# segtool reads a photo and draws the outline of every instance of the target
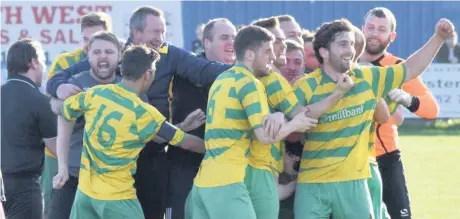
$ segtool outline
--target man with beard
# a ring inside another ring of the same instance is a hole
[[[295,41],[291,40],[286,40],[286,65],[282,66],[280,69],[281,74],[285,77],[284,78],[292,84],[300,77],[304,76],[305,69],[304,58],[304,50],[302,47],[302,45]]]
[[[169,118],[170,112],[170,84],[173,77],[179,77],[189,81],[195,85],[205,87],[211,85],[217,76],[222,72],[232,66],[205,60],[184,50],[164,42],[166,31],[166,23],[164,15],[161,10],[151,7],[146,7],[137,8],[133,13],[130,19],[130,37],[127,41],[126,45],[137,44],[144,44],[160,53],[160,59],[157,63],[157,71],[156,78],[149,90],[146,93],[150,103],[154,106],[167,118]],[[137,170],[135,178],[138,198],[141,203],[146,218],[163,218],[167,203],[168,187],[169,165],[164,148],[167,144],[158,144],[154,142],[149,142],[139,155]],[[47,84],[47,92],[53,96],[62,99],[78,92],[68,84],[68,79],[73,75],[85,70],[89,70],[90,66],[88,60],[84,60],[67,69],[62,71],[54,76]]]
[[[72,84],[83,90],[102,84],[116,84],[121,80],[121,76],[116,76],[115,72],[120,58],[120,47],[119,42],[116,36],[109,32],[96,32],[88,42],[88,58],[91,68],[89,71],[85,71],[73,76],[69,81],[69,84]],[[78,186],[78,177],[83,141],[84,118],[80,116],[77,120],[70,139],[69,176],[69,180],[62,188],[53,190],[52,200],[48,219],[54,219],[69,218],[72,206]],[[53,110],[56,114],[60,115],[63,100],[53,98],[52,102]]]
[[[171,161],[170,186],[170,191],[169,200],[171,208],[171,219],[180,219],[184,218],[184,207],[186,199],[193,185],[193,178],[195,177],[203,157],[203,155],[189,151],[176,147],[168,148],[168,157]],[[208,22],[204,28],[203,37],[204,52],[199,56],[211,61],[216,61],[224,63],[233,64],[234,60],[234,53],[233,44],[236,33],[236,28],[228,19],[222,18],[216,18]],[[204,112],[206,109],[209,87],[198,87],[189,81],[179,77],[174,77],[172,88],[173,93],[172,108],[172,119],[173,123],[178,123],[183,120],[188,114],[194,112],[201,113],[205,119]],[[204,139],[205,128],[203,124],[199,128],[189,132],[189,133]],[[199,112],[195,111],[199,108]]]
[[[281,140],[290,133],[299,129],[308,129],[312,124],[312,120],[306,117],[304,112],[300,113],[290,123],[282,123],[280,129],[272,132],[272,120],[269,116],[269,110],[264,87],[257,78],[268,75],[271,69],[271,64],[274,59],[273,46],[274,36],[264,28],[251,25],[241,29],[235,38],[234,48],[237,62],[235,66],[218,76],[211,88],[207,108],[205,137],[206,153],[194,182],[194,186],[187,199],[186,208],[186,217],[199,219],[214,218],[241,218],[256,219],[256,214],[244,182],[246,169],[248,161],[247,155],[249,152],[252,139],[256,139],[265,144],[271,144]]]
[[[430,64],[444,40],[452,35],[454,31],[454,27],[450,21],[442,19],[437,23],[433,37],[421,49],[416,52],[405,62],[397,65],[386,67],[366,67],[352,68],[355,53],[354,44],[355,40],[352,25],[347,21],[342,19],[322,24],[316,33],[313,42],[315,53],[322,67],[300,79],[296,83],[298,99],[302,104],[311,103],[321,100],[324,95],[331,91],[344,77],[354,81],[355,85],[335,106],[327,111],[321,118],[318,126],[305,135],[306,140],[304,147],[296,191],[295,204],[295,219],[329,218],[332,214],[334,218],[368,219],[372,215],[368,189],[365,180],[370,177],[369,160],[369,153],[370,131],[376,104],[379,99],[387,95],[390,90],[400,88],[404,82],[415,78],[422,73]]]
[[[83,59],[87,58],[88,42],[93,34],[99,31],[111,29],[111,16],[103,12],[91,12],[81,17],[80,22],[82,39],[81,40],[82,43],[81,48],[69,53],[64,53],[57,56],[54,60],[50,67],[47,77],[48,80],[54,76],[56,72],[60,71],[69,67]],[[57,172],[57,159],[51,154],[47,148],[45,150],[45,159],[44,170],[41,179],[41,184],[44,195],[45,215],[48,215],[49,209],[51,205],[52,178]]]
[[[302,33],[303,44],[304,48],[305,72],[306,73],[310,73],[315,69],[320,67],[319,63],[315,55],[312,42],[313,42],[314,33],[312,33],[306,30]]]
[[[27,219],[32,218],[41,219],[43,215],[42,194],[39,182],[39,178],[42,172],[43,162],[45,153],[43,143],[55,154],[56,140],[56,116],[52,113],[48,98],[38,90],[41,85],[45,61],[45,55],[41,46],[38,42],[27,39],[22,39],[12,44],[7,53],[7,61],[8,79],[5,84],[1,86],[1,152],[1,169],[5,186],[6,202],[2,202],[7,218],[14,219]]]
[[[302,38],[302,31],[300,26],[295,19],[295,18],[290,15],[280,15],[276,17],[279,19],[280,27],[284,33],[287,39],[291,39],[299,43],[303,43]]]
[[[77,119],[84,115],[85,123],[83,138],[83,146],[79,176],[78,188],[73,205],[70,218],[74,219],[81,218],[145,218],[136,194],[133,175],[136,171],[136,160],[141,150],[147,142],[153,140],[161,142],[167,140],[170,144],[199,152],[204,153],[204,144],[203,140],[188,134],[168,123],[165,117],[154,107],[138,98],[150,88],[155,76],[155,63],[159,58],[159,53],[145,46],[129,46],[123,54],[121,69],[123,78],[120,83],[95,86],[65,100],[58,122],[58,173],[53,180],[55,188],[62,188],[68,179],[68,159],[70,135]],[[98,69],[108,73],[109,65],[103,62],[98,64]],[[118,40],[113,36],[114,41]]]
[[[402,118],[397,118],[393,115],[388,122],[380,124],[376,124],[376,154],[379,167],[383,182],[383,199],[387,207],[391,218],[411,218],[410,201],[404,173],[398,141],[397,120],[402,120]],[[363,31],[366,38],[366,45],[364,54],[359,60],[363,62],[369,62],[376,66],[384,66],[391,65],[403,62],[404,60],[387,52],[388,45],[396,39],[396,21],[392,12],[386,8],[378,8],[370,9],[365,18],[365,23],[363,26]],[[434,97],[423,82],[419,76],[414,79],[405,82],[402,88],[391,92],[386,98],[387,102],[393,100],[405,107],[410,111],[422,118],[429,119],[434,119],[438,114],[439,108]],[[394,109],[389,111],[394,114]]]

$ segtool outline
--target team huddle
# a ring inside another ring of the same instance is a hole
[[[387,8],[374,8],[365,15],[363,28],[358,28],[345,19],[323,23],[315,32],[303,35],[294,18],[285,15],[259,19],[237,30],[228,18],[211,19],[203,29],[203,54],[192,54],[165,42],[166,23],[162,11],[151,7],[142,7],[134,11],[130,19],[130,37],[124,45],[111,31],[108,15],[101,13],[91,13],[81,18],[83,48],[58,56],[51,67],[46,89],[50,98],[48,123],[55,124],[55,130],[42,137],[46,146],[45,171],[42,175],[42,188],[45,194],[45,216],[52,219],[67,218],[162,218],[165,213],[168,218],[208,219],[269,219],[282,218],[313,219],[317,218],[360,219],[410,218],[410,204],[403,171],[390,171],[387,166],[396,166],[388,162],[400,154],[396,143],[385,143],[397,139],[397,132],[382,138],[385,128],[391,130],[402,123],[402,106],[415,113],[433,98],[419,77],[429,65],[444,41],[455,34],[455,27],[449,20],[439,19],[432,36],[425,45],[405,60],[393,56],[385,50],[395,38],[396,19]],[[8,77],[17,80],[2,86],[2,95],[11,86],[27,76],[36,84],[41,78],[44,53],[34,40],[24,39],[12,45],[8,53],[8,60],[25,48],[34,52],[24,62],[33,67],[20,71],[8,63]],[[8,185],[5,181],[7,194],[4,206],[7,218],[41,218],[34,209],[43,208],[42,203],[29,203],[30,210],[14,206],[34,200],[18,200],[14,204],[8,196]],[[164,162],[159,157],[167,145],[169,150],[185,160],[168,157],[178,163],[167,174],[154,165]],[[417,96],[403,87],[414,83],[426,90]],[[5,168],[2,162],[4,178],[13,177],[15,172]],[[58,164],[54,171],[46,166],[56,159]],[[436,117],[422,113],[422,117]]]

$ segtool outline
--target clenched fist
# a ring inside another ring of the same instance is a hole
[[[441,19],[440,19],[436,25],[435,32],[436,36],[438,36],[442,38],[443,40],[447,40],[449,38],[453,35],[455,31],[455,27],[451,21],[447,19],[443,18]]]
[[[350,90],[353,87],[354,83],[350,76],[347,74],[341,74],[337,82],[336,90],[344,94]]]

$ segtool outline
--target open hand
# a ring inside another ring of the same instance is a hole
[[[56,93],[58,98],[62,100],[64,100],[69,97],[71,96],[79,93],[83,91],[78,87],[72,84],[62,84],[60,85],[59,85]]]
[[[200,109],[198,109],[189,114],[181,124],[180,127],[182,130],[186,132],[191,131],[199,127],[205,123],[206,117],[205,113]]]

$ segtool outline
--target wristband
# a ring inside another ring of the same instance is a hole
[[[407,107],[406,107],[409,111],[413,113],[417,111],[419,109],[420,105],[420,101],[416,96],[412,96],[411,104]]]

